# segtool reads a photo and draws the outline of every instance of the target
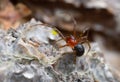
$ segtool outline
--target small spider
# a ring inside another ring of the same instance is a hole
[[[87,44],[89,48],[87,53],[90,51],[91,47],[87,38],[88,34],[88,32],[86,36],[84,36],[84,32],[85,33],[87,29],[78,36],[76,36],[76,28],[75,30],[76,26],[75,27],[76,23],[76,22],[74,18],[73,17],[74,26],[73,31],[73,35],[70,35],[66,37],[64,37],[64,36],[57,28],[56,31],[61,35],[62,39],[64,39],[65,40],[67,44],[65,45],[59,47],[61,47],[70,46],[76,54],[74,55],[78,57],[79,57],[83,55],[85,51],[85,49],[83,45],[84,43],[88,43]],[[60,38],[60,40],[61,40],[61,39]]]

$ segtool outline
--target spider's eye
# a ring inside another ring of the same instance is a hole
[[[76,52],[76,56],[82,56],[84,54],[85,50],[82,44],[78,44],[76,45],[75,45],[74,49]]]

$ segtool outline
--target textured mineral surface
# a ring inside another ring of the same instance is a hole
[[[91,43],[91,50],[87,53],[88,48],[87,45],[84,45],[86,51],[83,56],[79,57],[75,57],[75,53],[74,55],[72,48],[68,46],[62,48],[58,47],[67,43],[63,40],[58,31],[54,30],[57,28],[42,23],[33,19],[31,21],[19,26],[17,29],[10,29],[6,32],[7,31],[0,30],[0,82],[119,82],[116,77],[115,77],[113,72],[109,65],[105,63],[104,56],[100,50],[98,45],[95,43]]]

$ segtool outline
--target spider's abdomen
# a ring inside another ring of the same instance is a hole
[[[82,56],[84,54],[85,50],[82,44],[78,44],[74,46],[74,50],[76,51],[76,56]]]

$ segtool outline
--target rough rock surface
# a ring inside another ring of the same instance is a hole
[[[59,48],[60,45],[64,45],[66,41],[62,40],[58,41],[61,37],[57,31],[52,27],[44,24],[40,22],[33,19],[33,20],[20,26],[16,30],[12,29],[6,32],[2,30],[0,32],[0,82],[119,82],[115,77],[112,72],[110,68],[105,62],[103,54],[100,51],[98,47],[95,43],[91,44],[91,49],[89,53],[85,53],[82,57],[78,57],[76,58],[76,62],[74,61],[75,59],[72,49],[68,46],[68,47]],[[87,47],[88,46],[84,45],[86,50],[87,52]]]

